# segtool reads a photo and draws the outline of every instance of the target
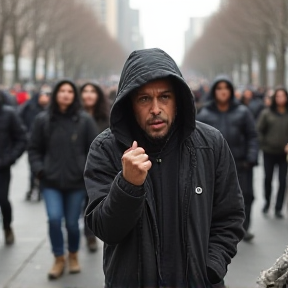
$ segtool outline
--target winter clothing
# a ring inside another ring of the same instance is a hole
[[[268,153],[275,154],[284,154],[284,148],[288,141],[288,110],[285,114],[280,114],[274,110],[270,108],[266,108],[266,109],[262,111],[257,122],[257,128],[261,150]]]
[[[210,96],[210,101],[206,106],[202,108],[200,112],[197,116],[197,120],[210,125],[218,129],[222,133],[230,148],[236,164],[239,182],[243,193],[245,204],[245,210],[246,218],[244,224],[244,229],[247,231],[250,225],[250,221],[251,207],[254,199],[253,184],[253,166],[257,163],[258,153],[258,143],[254,120],[252,115],[248,108],[241,104],[235,99],[233,86],[231,82],[227,77],[220,75],[215,80],[211,87]],[[223,81],[227,83],[231,93],[229,110],[225,112],[220,111],[217,107],[215,99],[215,90],[218,83]]]
[[[92,118],[85,112],[81,110],[80,101],[76,87],[73,82],[67,80],[63,80],[56,84],[51,97],[51,101],[48,110],[40,113],[36,118],[32,131],[28,149],[29,159],[33,172],[40,178],[42,194],[44,199],[49,221],[49,235],[53,253],[56,257],[64,255],[64,239],[62,229],[62,221],[64,217],[68,236],[68,251],[75,254],[79,249],[80,236],[79,225],[79,220],[85,195],[85,188],[83,176],[84,168],[87,155],[90,145],[97,133],[97,128]],[[66,110],[61,112],[57,100],[58,91],[65,83],[72,87],[74,94],[73,100]]]
[[[26,143],[25,129],[21,125],[20,120],[13,108],[5,105],[3,105],[4,101],[2,93],[0,95],[0,206],[1,210],[6,242],[8,244],[12,244],[14,240],[11,230],[12,214],[12,210],[11,205],[9,201],[9,187],[11,174],[10,173],[10,168],[13,163],[21,156],[25,149]],[[13,237],[13,241],[11,240]]]
[[[86,158],[90,145],[97,134],[97,129],[95,124],[91,117],[86,112],[82,111],[73,116],[65,114],[57,114],[50,119],[48,112],[41,112],[36,118],[28,148],[29,154],[29,159],[33,172],[37,175],[41,175],[41,181],[44,186],[61,190],[81,189],[85,188],[82,174],[84,169]]]
[[[56,279],[60,277],[63,273],[65,268],[65,259],[63,255],[59,256],[57,256],[55,257],[55,261],[51,269],[48,274],[48,278],[52,280],[52,279]]]
[[[277,199],[275,207],[275,212],[276,216],[280,215],[283,205],[286,187],[286,180],[287,168],[286,155],[284,150],[285,146],[288,142],[288,103],[286,108],[286,112],[283,114],[278,113],[276,108],[275,95],[272,98],[272,106],[263,110],[259,117],[257,124],[258,135],[261,148],[263,152],[265,175],[265,180],[264,184],[265,192],[265,197],[266,203],[263,212],[267,213],[269,209],[272,192],[272,183],[274,167],[278,165],[279,181],[279,186],[277,195]]]
[[[85,182],[90,201],[86,211],[87,226],[104,242],[104,268],[106,288],[137,287],[157,287],[168,284],[173,277],[167,277],[167,271],[173,271],[169,265],[174,265],[173,258],[168,264],[162,251],[168,249],[169,254],[182,262],[177,264],[183,269],[182,274],[177,271],[175,275],[181,277],[174,287],[211,287],[222,280],[227,271],[227,266],[236,252],[236,246],[244,234],[242,226],[244,219],[243,199],[238,183],[233,159],[226,142],[218,131],[204,124],[195,122],[195,109],[191,92],[173,59],[160,49],[148,49],[133,52],[125,63],[120,80],[118,94],[111,111],[110,128],[101,133],[92,143],[87,159],[85,171]],[[129,97],[132,91],[152,80],[167,77],[174,83],[176,93],[177,111],[175,126],[164,143],[149,143],[136,122],[133,114]],[[153,163],[143,186],[133,186],[123,178],[121,158],[125,150],[130,147],[134,139],[142,146]],[[169,221],[168,208],[164,205],[170,205],[171,212],[176,218],[169,228],[164,225]],[[173,163],[169,157],[172,150],[176,158]],[[176,245],[171,252],[168,247],[170,241]],[[154,162],[159,156],[162,160],[161,164]],[[157,192],[164,196],[161,200]],[[170,240],[166,235],[170,232]]]
[[[73,253],[70,252],[68,257],[69,271],[70,274],[75,274],[80,272],[81,270],[78,260],[78,256],[77,252]]]
[[[33,98],[27,101],[19,107],[18,113],[23,122],[24,126],[25,125],[28,135],[31,133],[32,125],[34,122],[36,116],[41,112],[45,110],[45,107],[43,107],[38,103],[39,95],[40,97],[39,93],[38,93],[34,95]]]

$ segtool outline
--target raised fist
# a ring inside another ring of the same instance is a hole
[[[139,186],[143,184],[147,176],[147,174],[149,170],[152,166],[152,164],[147,154],[145,154],[145,150],[143,148],[139,147],[136,141],[134,141],[132,145],[129,149],[125,151],[122,157],[123,176],[125,180],[134,185],[135,185]]]

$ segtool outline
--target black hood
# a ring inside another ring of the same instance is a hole
[[[210,100],[215,100],[215,91],[217,84],[221,82],[225,82],[227,83],[231,93],[231,97],[230,100],[233,101],[235,97],[234,92],[234,88],[232,82],[229,77],[230,76],[224,75],[218,75],[214,80],[211,86],[209,94]]]
[[[124,65],[120,79],[118,92],[114,103],[111,110],[110,119],[110,125],[112,133],[115,135],[116,139],[128,146],[132,145],[131,121],[135,123],[135,120],[131,106],[130,97],[131,92],[147,83],[157,79],[170,77],[176,89],[177,113],[177,117],[181,119],[183,125],[184,137],[189,136],[195,127],[195,109],[193,96],[189,87],[183,78],[181,73],[174,60],[166,53],[160,49],[156,48],[151,49],[145,49],[132,52]]]
[[[236,99],[234,91],[234,87],[231,80],[230,80],[229,76],[225,75],[218,75],[214,80],[211,86],[208,97],[208,102],[205,106],[211,109],[217,109],[216,105],[215,96],[215,92],[217,84],[221,82],[226,82],[229,88],[231,93],[230,102],[230,109],[232,109],[237,106],[240,105],[240,101]]]

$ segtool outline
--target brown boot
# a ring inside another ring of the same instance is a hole
[[[6,229],[4,230],[5,238],[5,244],[8,245],[12,245],[14,243],[15,237],[14,239],[14,234],[12,228],[8,228],[10,229]]]
[[[73,253],[69,252],[69,256],[68,260],[69,266],[69,273],[72,274],[79,273],[81,270],[78,260],[78,254],[77,252]]]
[[[65,268],[65,260],[64,256],[56,256],[55,259],[55,261],[49,273],[48,274],[48,278],[51,279],[56,279],[60,277],[63,273]]]
[[[95,236],[86,236],[86,240],[87,246],[90,252],[96,252],[98,247],[97,246],[97,241]]]

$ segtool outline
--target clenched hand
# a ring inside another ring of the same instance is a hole
[[[123,176],[125,180],[131,183],[131,184],[139,186],[143,184],[147,176],[147,174],[152,165],[151,161],[148,158],[148,156],[143,148],[139,147],[136,141],[134,141],[132,145],[129,149],[125,151],[122,157]]]

